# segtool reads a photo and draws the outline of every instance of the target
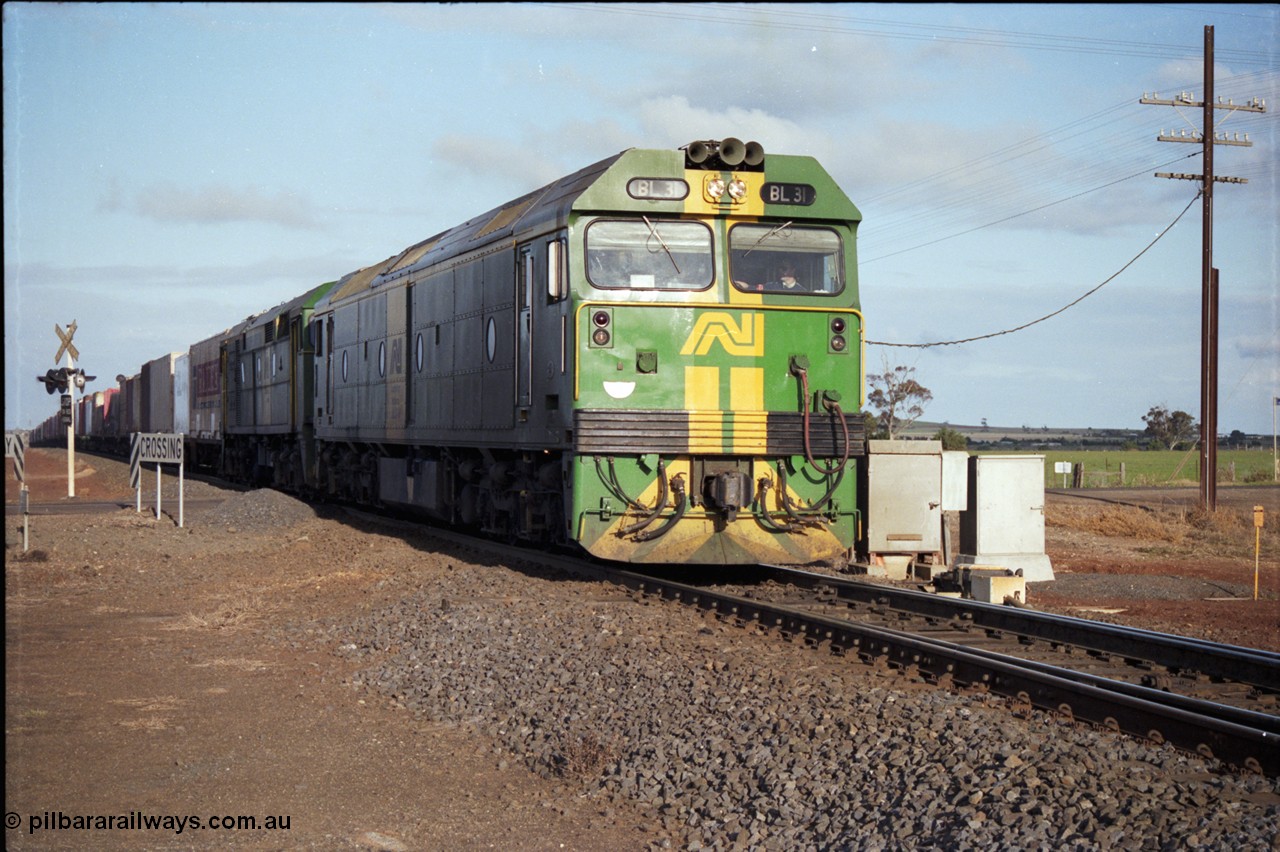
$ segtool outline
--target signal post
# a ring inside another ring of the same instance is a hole
[[[72,340],[78,324],[73,320],[64,333],[60,325],[54,324],[55,332],[61,342],[54,359],[55,365],[66,355],[67,366],[60,369],[50,370],[43,376],[38,376],[37,380],[45,384],[48,393],[52,394],[56,391],[61,393],[60,417],[67,430],[68,498],[75,498],[74,456],[75,452],[75,390],[84,388],[87,382],[97,377],[86,376],[83,370],[76,368],[75,361],[80,356]]]

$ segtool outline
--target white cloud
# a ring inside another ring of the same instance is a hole
[[[255,187],[235,187],[219,184],[196,188],[181,187],[169,182],[153,183],[137,192],[129,203],[121,201],[118,195],[108,198],[103,204],[122,206],[139,215],[161,222],[212,224],[243,222],[261,222],[297,229],[315,229],[320,227],[312,203],[296,194],[285,192],[268,194]]]

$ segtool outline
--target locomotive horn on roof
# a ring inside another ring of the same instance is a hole
[[[696,141],[689,144],[686,148],[686,157],[689,162],[694,165],[701,165],[712,156],[714,150],[712,146],[705,142]]]
[[[683,147],[686,155],[686,168],[715,169],[736,169],[740,167],[755,170],[761,169],[765,158],[764,147],[755,141],[744,143],[735,137],[727,137],[723,140],[706,140],[694,141]]]
[[[729,137],[720,142],[719,157],[723,164],[731,168],[740,165],[745,158],[746,151],[744,143],[733,137]]]

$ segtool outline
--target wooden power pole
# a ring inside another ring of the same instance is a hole
[[[1213,188],[1215,182],[1245,184],[1247,179],[1216,176],[1214,170],[1214,145],[1253,146],[1246,133],[1243,140],[1215,132],[1214,110],[1257,112],[1266,112],[1265,103],[1259,98],[1252,99],[1248,104],[1240,105],[1214,98],[1214,28],[1207,25],[1204,29],[1204,99],[1197,102],[1191,94],[1184,92],[1171,100],[1162,100],[1155,94],[1143,96],[1139,103],[1183,107],[1198,107],[1202,109],[1202,130],[1178,135],[1161,133],[1157,141],[1200,144],[1202,148],[1203,174],[1155,173],[1162,178],[1194,180],[1201,183],[1202,211],[1201,283],[1202,299],[1201,333],[1200,422],[1200,505],[1207,511],[1216,511],[1217,425],[1218,271],[1213,265]]]

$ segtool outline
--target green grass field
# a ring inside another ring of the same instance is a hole
[[[1120,487],[1183,486],[1199,484],[1199,454],[1197,450],[1159,451],[1122,450],[1062,451],[1046,450],[1042,454],[1045,460],[1045,483],[1047,487],[1063,487],[1063,474],[1055,472],[1055,463],[1064,462],[1083,465],[1083,487]],[[1217,456],[1218,484],[1269,484],[1274,482],[1273,456],[1271,450],[1219,450]],[[1066,474],[1068,486],[1073,482],[1072,474]]]

